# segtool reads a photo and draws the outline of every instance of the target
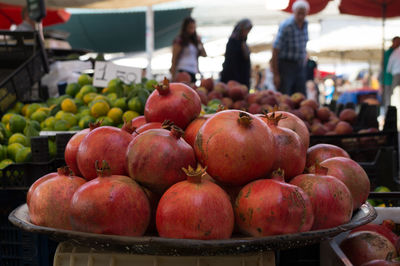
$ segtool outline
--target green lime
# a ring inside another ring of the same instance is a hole
[[[13,106],[11,110],[14,112],[19,114],[19,112],[20,114],[24,105],[23,103],[18,101],[19,102],[16,102],[14,106]]]
[[[38,121],[32,120],[34,121],[30,121],[30,122],[36,130],[40,131],[41,129],[40,123]]]
[[[16,114],[12,116],[9,122],[10,127],[10,131],[14,133],[20,132],[24,132],[23,131],[26,125],[26,120],[23,116]]]
[[[29,104],[27,107],[25,116],[28,117],[30,117],[35,111],[41,107],[41,105],[37,103],[31,103],[33,104]]]
[[[4,114],[1,120],[1,122],[5,125],[9,123],[9,121],[13,115],[16,115],[13,113],[8,113]]]
[[[131,111],[130,110],[126,111],[123,115],[123,121],[130,121],[134,118],[140,115],[140,114],[134,111]]]
[[[69,128],[69,123],[67,121],[63,120],[57,120],[54,125],[54,130],[57,131],[67,131]]]
[[[76,125],[74,126],[73,126],[68,130],[71,131],[79,131],[83,129],[84,128],[79,127],[81,126]]]
[[[47,118],[43,121],[44,125],[44,128],[53,128],[56,121],[55,117],[51,116]]]
[[[1,161],[0,164],[0,169],[3,169],[9,165],[14,163],[14,161],[10,159],[5,159]]]
[[[377,206],[377,204],[375,200],[371,199],[367,199],[367,203],[368,202],[373,206]]]
[[[77,84],[78,83],[81,87],[87,85],[92,84],[93,80],[92,81],[92,77],[91,77],[87,74],[83,74],[79,76],[78,80]]]
[[[86,94],[91,93],[97,93],[97,91],[95,87],[91,85],[87,85],[83,86],[80,90],[78,94],[81,93],[81,98],[83,101],[83,98]]]
[[[1,161],[7,158],[7,146],[3,145],[0,145],[0,161]]]
[[[107,95],[107,99],[111,102],[112,102],[118,99],[118,97],[116,93],[110,93]]]
[[[107,89],[107,93],[116,93],[117,95],[117,96],[121,97],[123,92],[123,82],[119,79],[118,78],[116,79],[110,80],[107,86],[108,90]]]
[[[74,114],[70,113],[64,113],[62,117],[62,120],[64,120],[68,122],[68,128],[69,128],[78,124],[78,119]]]
[[[15,159],[17,152],[21,149],[25,147],[22,144],[18,143],[13,143],[7,146],[7,150],[8,158],[13,159],[11,160],[15,161]]]
[[[31,149],[30,147],[26,147],[24,148],[19,150],[16,155],[15,162],[18,163],[30,162],[32,159]]]
[[[16,133],[14,134],[9,138],[8,143],[9,145],[15,143],[19,143],[25,146],[29,146],[29,142],[27,138],[27,137],[20,133]]]
[[[132,97],[128,102],[128,109],[132,111],[134,111],[138,113],[142,113],[143,111],[143,107],[141,101],[140,102],[139,97]]]
[[[84,116],[80,119],[78,124],[80,128],[87,128],[89,127],[89,123],[94,123],[95,121],[95,120],[92,116],[88,115],[87,115],[85,116]]]
[[[63,116],[65,113],[65,112],[61,110],[62,111],[58,111],[55,115],[55,119],[57,120],[61,120]]]
[[[126,97],[121,97],[123,98],[119,98],[114,101],[113,100],[112,107],[116,107],[121,109],[125,111],[126,109],[127,111],[127,108]]]
[[[38,110],[36,111],[32,114],[30,118],[33,120],[40,122],[44,121],[47,117],[47,115],[44,111]]]
[[[375,188],[374,192],[390,192],[392,191],[388,188],[384,186],[379,186]]]
[[[56,155],[57,151],[57,147],[54,141],[53,141],[49,139],[48,141],[49,153],[50,157],[54,158]]]
[[[69,83],[66,88],[66,94],[70,95],[71,97],[75,97],[75,96],[79,91],[81,87],[80,86],[78,83]]]
[[[106,116],[101,116],[103,117],[100,117],[96,119],[96,123],[102,121],[101,125],[104,126],[113,126],[114,124],[113,120],[110,118]]]
[[[76,97],[74,100],[77,107],[78,107],[78,111],[80,107],[85,106],[85,105],[82,99],[78,99]]]

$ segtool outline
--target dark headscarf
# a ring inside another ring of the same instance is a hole
[[[246,37],[243,39],[242,32],[246,29],[249,29],[253,27],[252,22],[248,19],[242,19],[236,24],[230,37],[231,38],[238,39],[236,40],[241,40],[241,39],[245,40],[246,42],[247,37]]]

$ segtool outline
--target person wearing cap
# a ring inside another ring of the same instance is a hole
[[[278,91],[290,95],[296,92],[300,92],[305,94],[305,81],[306,51],[306,47],[308,39],[308,23],[305,18],[309,10],[309,5],[307,1],[303,0],[297,0],[292,6],[293,15],[280,24],[277,36],[273,44],[272,66],[274,77],[274,84]]]
[[[223,69],[220,75],[222,82],[227,82],[233,80],[245,85],[249,88],[250,86],[251,69],[250,54],[250,50],[246,42],[248,34],[252,28],[252,22],[248,19],[241,19],[236,25],[230,37],[226,46],[225,59],[223,65]]]

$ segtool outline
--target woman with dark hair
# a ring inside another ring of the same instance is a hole
[[[199,73],[198,64],[198,56],[207,56],[206,52],[200,39],[196,32],[196,24],[194,19],[190,17],[186,17],[183,22],[180,33],[175,39],[173,43],[172,62],[170,72],[173,78],[177,72],[187,72],[191,77],[191,82],[196,82],[195,75]]]
[[[234,80],[240,83],[246,85],[249,89],[250,83],[251,71],[250,52],[249,48],[246,43],[248,34],[252,28],[252,22],[248,19],[243,19],[237,23],[232,33],[226,46],[225,59],[223,65],[223,69],[221,73],[221,82],[227,82],[230,80]]]

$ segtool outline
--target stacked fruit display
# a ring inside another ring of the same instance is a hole
[[[0,126],[0,143],[5,146],[0,146],[0,170],[12,162],[22,163],[30,161],[31,156],[30,147],[30,137],[34,136],[38,136],[40,131],[78,131],[89,127],[89,123],[94,123],[102,121],[102,125],[116,126],[122,127],[124,119],[129,121],[144,113],[144,106],[148,97],[153,90],[152,85],[157,83],[152,79],[143,83],[133,84],[125,84],[118,79],[111,80],[106,88],[97,88],[92,85],[92,80],[90,76],[83,74],[79,78],[77,83],[71,83],[66,86],[66,94],[56,98],[50,98],[47,102],[39,103],[24,104],[17,102],[14,107],[2,116]],[[54,155],[56,151],[54,142],[49,139],[50,154]]]
[[[290,112],[294,114],[303,120],[312,135],[326,135],[349,134],[353,133],[355,124],[357,121],[357,114],[353,109],[349,108],[343,110],[337,115],[331,111],[328,107],[321,107],[315,100],[307,99],[303,93],[295,93],[291,96],[282,94],[271,90],[257,91],[249,94],[247,87],[231,80],[227,83],[219,82],[214,85],[214,81],[211,79],[202,80],[200,87],[195,88],[201,99],[203,104],[207,106],[205,110],[210,113],[215,112],[220,103],[228,109],[234,109],[245,110],[253,114],[263,113],[264,110],[270,111],[274,109]],[[360,133],[376,132],[378,128],[363,129]]]
[[[182,83],[169,83],[166,79],[150,94],[144,109],[144,115],[125,123],[122,128],[94,125],[75,135],[69,142],[65,151],[65,159],[72,172],[65,168],[37,180],[30,189],[27,200],[31,222],[43,226],[103,234],[139,236],[156,230],[160,237],[200,239],[229,239],[236,225],[242,234],[258,237],[330,228],[349,222],[353,212],[366,201],[370,188],[369,180],[364,170],[339,147],[322,144],[309,148],[309,134],[305,123],[293,114],[283,111],[257,116],[241,110],[224,110],[211,115],[199,116],[201,109],[201,99],[193,89]]]

